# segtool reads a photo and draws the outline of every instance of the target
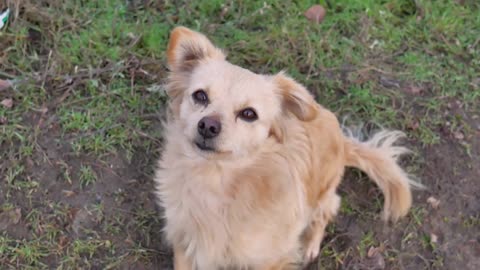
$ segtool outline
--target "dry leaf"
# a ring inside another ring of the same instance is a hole
[[[76,195],[76,193],[72,191],[68,190],[63,190],[62,192],[65,196],[65,197],[69,198],[67,197],[71,197],[75,195]]]
[[[14,224],[18,224],[19,220],[20,222],[21,214],[21,210],[20,208],[16,208],[12,214],[12,223]]]
[[[46,114],[48,112],[48,108],[45,106],[41,107],[40,109],[36,110],[42,114]]]
[[[6,230],[9,226],[10,225],[14,225],[19,223],[21,216],[21,209],[19,208],[14,208],[16,209],[11,209],[7,211],[0,213],[0,231]]]
[[[423,90],[423,88],[415,85],[410,85],[406,87],[405,91],[412,94],[420,94]]]
[[[128,235],[126,239],[124,241],[126,244],[133,245],[136,243],[132,240],[130,235]]]
[[[317,23],[321,23],[324,19],[326,14],[326,12],[325,8],[320,5],[314,5],[308,9],[304,14],[305,17],[309,20]]]
[[[367,257],[371,258],[375,256],[375,255],[379,253],[379,248],[371,246],[368,251],[367,253]]]
[[[447,107],[450,109],[458,109],[463,107],[463,106],[462,102],[461,102],[457,100],[455,101],[449,102],[447,103]]]
[[[67,245],[69,241],[67,237],[62,235],[62,236],[59,237],[58,244],[59,248],[63,248],[62,249],[67,246]]]
[[[430,239],[431,243],[435,243],[434,244],[438,243],[438,236],[435,234],[431,233],[430,235]]]
[[[367,258],[364,262],[366,265],[366,269],[371,269],[380,270],[385,269],[385,260],[382,254],[381,253],[381,249],[378,247],[370,247],[367,253]]]
[[[464,138],[464,134],[462,132],[458,131],[457,131],[455,132],[454,133],[454,137],[459,140],[463,140]]]
[[[413,120],[415,121],[409,123],[408,126],[408,128],[414,131],[418,129],[420,125],[418,121],[417,120]]]
[[[440,200],[439,200],[432,196],[431,196],[427,199],[427,203],[429,203],[433,209],[437,209],[440,203]]]
[[[9,98],[5,99],[0,102],[0,104],[7,108],[12,108],[13,104],[13,99]]]
[[[10,81],[8,81],[0,79],[0,91],[8,89],[10,86],[11,88],[11,84]]]

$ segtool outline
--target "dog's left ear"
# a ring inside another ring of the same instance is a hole
[[[310,121],[314,119],[317,115],[318,111],[318,106],[316,102],[310,92],[303,86],[291,78],[287,76],[283,73],[279,73],[273,77],[274,82],[277,86],[280,96],[282,97],[283,107],[297,117],[300,121]]]
[[[173,29],[170,35],[170,38],[167,50],[167,59],[169,67],[173,71],[190,71],[198,62],[200,60],[208,58],[212,58],[225,59],[225,56],[222,51],[213,45],[207,37],[200,33],[189,29],[185,27],[180,26]]]

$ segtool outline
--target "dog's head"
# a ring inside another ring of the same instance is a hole
[[[208,158],[214,157],[218,154],[227,154],[234,158],[248,155],[260,148],[270,137],[274,137],[277,141],[282,142],[282,134],[289,126],[282,126],[282,122],[286,117],[306,121],[314,119],[317,113],[317,105],[308,91],[298,83],[281,73],[274,75],[260,75],[227,62],[222,51],[214,46],[204,35],[183,27],[177,27],[172,31],[167,51],[167,58],[170,71],[167,88],[167,93],[170,98],[170,107],[173,119],[183,131],[182,139],[200,155]]]

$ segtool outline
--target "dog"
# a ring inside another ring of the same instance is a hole
[[[306,88],[283,72],[273,75],[257,74],[228,62],[224,52],[213,44],[205,35],[178,25],[171,33],[166,53],[169,71],[165,90],[169,98],[168,113],[165,125],[165,145],[155,173],[156,195],[163,210],[165,238],[173,248],[175,270],[251,269],[255,270],[298,269],[317,257],[327,224],[333,220],[340,206],[340,199],[336,191],[346,167],[354,167],[366,172],[382,191],[384,196],[383,220],[394,221],[407,214],[412,203],[411,187],[416,184],[397,163],[397,158],[409,150],[394,143],[403,136],[403,132],[382,130],[363,142],[344,134],[336,116],[317,102]]]

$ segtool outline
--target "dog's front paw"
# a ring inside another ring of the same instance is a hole
[[[309,263],[316,259],[318,257],[320,249],[320,245],[321,241],[322,240],[312,239],[308,244],[306,247],[304,257],[305,263]]]

